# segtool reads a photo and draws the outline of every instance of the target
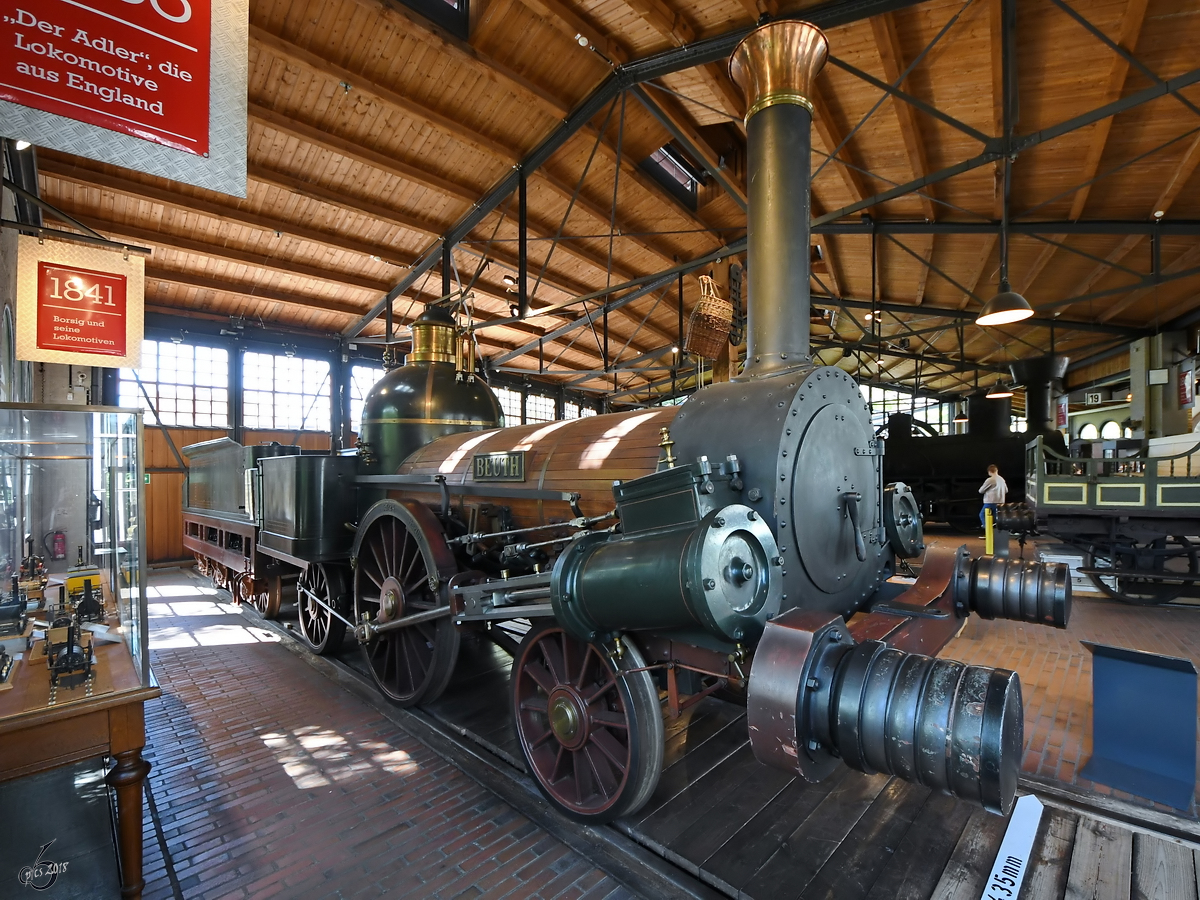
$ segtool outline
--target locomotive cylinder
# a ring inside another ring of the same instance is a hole
[[[741,505],[731,505],[708,514],[695,528],[660,529],[613,540],[606,532],[585,536],[560,556],[553,574],[550,594],[556,617],[573,635],[588,642],[619,631],[694,629],[699,627],[724,640],[736,642],[758,638],[767,619],[778,611],[782,589],[778,548],[769,528],[753,510]]]
[[[877,641],[854,642],[841,619],[805,610],[791,610],[768,624],[757,650],[749,681],[748,721],[754,754],[762,763],[798,773],[811,782],[825,778],[840,762],[867,774],[882,772],[978,804],[990,811],[1006,815],[1012,809],[1023,744],[1022,702],[1018,675],[1008,670],[974,666],[901,651]]]
[[[987,556],[971,560],[969,595],[969,607],[985,619],[1008,619],[1065,628],[1069,619],[1071,603],[1071,584],[1069,567],[1062,563],[1038,562]]]

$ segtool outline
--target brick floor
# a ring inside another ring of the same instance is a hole
[[[973,664],[1005,667],[1020,674],[1025,710],[1025,746],[1024,771],[1141,805],[1151,805],[1165,811],[1178,812],[1080,777],[1077,772],[1091,756],[1092,698],[1091,655],[1079,642],[1088,641],[1190,659],[1200,668],[1200,607],[1139,607],[1102,599],[1098,595],[1075,592],[1070,626],[1064,630],[998,620],[987,622],[972,615],[962,633],[945,647],[940,655]]]
[[[634,895],[357,699],[343,691],[278,644],[276,635],[253,626],[189,571],[166,570],[152,575],[150,597],[152,663],[164,697],[147,705],[148,758],[153,764],[144,826],[146,898],[336,898],[392,896],[419,898],[620,898]]]

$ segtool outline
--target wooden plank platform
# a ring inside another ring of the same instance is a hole
[[[667,719],[663,776],[645,808],[611,826],[685,871],[737,900],[979,900],[1008,821],[925,788],[882,775],[867,776],[842,768],[817,785],[757,763],[750,750],[743,708],[709,697],[675,720]],[[1200,900],[1197,878],[1198,846],[1132,829],[1114,822],[1047,805],[1034,843],[1029,870],[1017,900]],[[523,769],[511,719],[508,689],[509,655],[483,639],[464,634],[462,654],[451,685],[440,700],[423,708],[446,729],[477,742],[518,769]],[[349,647],[343,661],[362,671],[360,653]]]

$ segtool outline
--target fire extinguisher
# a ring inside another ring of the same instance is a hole
[[[66,533],[60,530],[57,530],[46,534],[43,539],[43,543],[52,560],[66,559]]]

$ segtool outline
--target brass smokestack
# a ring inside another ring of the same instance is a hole
[[[822,30],[807,22],[783,21],[763,25],[744,38],[734,51],[730,61],[730,77],[745,93],[747,105],[748,209],[748,262],[749,288],[746,379],[768,375],[808,362],[810,351],[809,319],[810,301],[810,134],[813,111],[812,84],[827,59],[828,43]]]

